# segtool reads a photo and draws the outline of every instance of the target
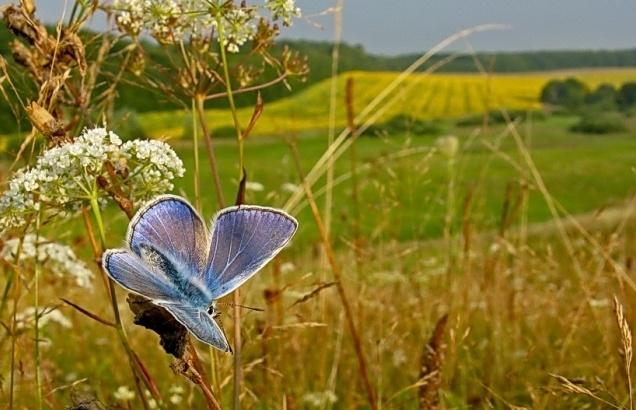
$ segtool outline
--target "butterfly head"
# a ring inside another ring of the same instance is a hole
[[[211,317],[216,318],[220,315],[220,311],[218,310],[217,309],[216,305],[216,301],[213,300],[208,307],[207,312]]]

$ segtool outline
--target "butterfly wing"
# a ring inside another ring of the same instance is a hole
[[[136,214],[129,226],[127,240],[131,250],[141,257],[141,249],[144,244],[149,245],[172,259],[183,270],[194,275],[203,271],[207,260],[208,238],[204,223],[200,217],[186,200],[177,196],[163,195],[144,205]]]
[[[180,293],[164,272],[156,266],[150,265],[146,263],[137,255],[126,249],[111,249],[103,253],[102,260],[102,265],[105,271],[112,279],[125,288],[133,292],[140,294],[153,300],[159,301],[180,300]]]
[[[208,313],[205,309],[203,309],[179,303],[159,302],[158,304],[166,309],[197,338],[203,342],[213,346],[224,352],[230,352],[231,350],[226,338],[219,326]]]
[[[212,234],[210,249],[204,280],[214,299],[221,298],[237,288],[255,274],[281,250],[293,236],[299,223],[288,214],[276,209],[253,206],[239,206],[225,209],[218,214],[214,220],[211,228]]]

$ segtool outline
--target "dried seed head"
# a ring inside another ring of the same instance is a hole
[[[633,354],[632,345],[632,336],[630,328],[627,320],[624,313],[624,309],[622,305],[616,296],[614,296],[614,306],[615,314],[621,337],[622,344],[626,370],[629,374],[629,367],[630,369]]]
[[[35,102],[32,102],[25,108],[29,119],[33,126],[44,135],[48,137],[59,137],[64,135],[64,129],[63,124],[59,123],[48,111]]]

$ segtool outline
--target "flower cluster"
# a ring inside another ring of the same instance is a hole
[[[301,15],[300,10],[295,4],[295,0],[265,0],[264,4],[259,7],[242,3],[238,5],[231,2],[215,5],[211,5],[209,1],[203,0],[114,0],[112,9],[118,26],[120,30],[132,36],[137,36],[144,32],[149,34],[162,43],[167,44],[189,39],[205,39],[215,32],[219,41],[218,33],[223,31],[223,45],[229,52],[238,52],[240,47],[248,41],[252,40],[257,33],[257,21],[264,18],[258,13],[260,9],[270,14],[273,20],[281,20],[286,27],[292,24],[292,19]]]
[[[18,239],[11,239],[6,241],[0,252],[0,258],[10,262],[14,262],[17,256],[19,261],[33,260],[45,266],[47,271],[49,271],[58,277],[69,277],[73,279],[78,286],[85,288],[92,288],[93,273],[88,268],[85,263],[78,259],[72,249],[68,246],[53,242],[49,242],[44,238],[39,238],[33,234],[26,234],[22,240]]]
[[[322,408],[332,405],[337,402],[338,398],[332,391],[325,391],[323,392],[309,392],[302,396],[302,401],[307,405],[311,407]]]
[[[281,20],[285,26],[290,26],[292,18],[301,16],[301,11],[295,4],[294,0],[266,0],[265,5],[271,12],[274,20]]]
[[[115,400],[119,401],[126,402],[134,400],[135,396],[135,392],[127,386],[119,386],[115,392],[113,394]]]
[[[182,177],[185,171],[183,164],[174,151],[166,143],[158,141],[133,140],[123,143],[119,136],[103,128],[86,130],[74,141],[45,151],[33,167],[19,170],[10,181],[7,189],[0,197],[0,232],[25,225],[30,217],[39,211],[50,210],[65,214],[78,210],[82,204],[97,194],[102,194],[101,187],[98,183],[99,178],[110,178],[106,166],[110,163],[122,182],[122,189],[131,200],[143,200],[172,189],[172,180],[176,177]]]

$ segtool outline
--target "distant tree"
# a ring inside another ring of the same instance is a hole
[[[600,85],[594,90],[587,94],[585,98],[585,103],[588,105],[601,110],[607,111],[615,109],[616,105],[617,95],[617,91],[615,87],[610,84],[605,83]]]
[[[569,78],[564,80],[552,80],[547,83],[542,90],[540,99],[543,103],[560,106],[570,109],[574,109],[578,108],[584,104],[586,96],[589,90],[585,84],[576,78]]]
[[[636,105],[636,82],[628,82],[623,84],[620,88],[618,92],[617,99],[617,103],[620,109],[625,109],[630,108]]]

